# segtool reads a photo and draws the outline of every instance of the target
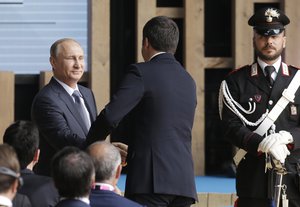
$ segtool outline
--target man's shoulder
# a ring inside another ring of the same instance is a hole
[[[92,206],[93,206],[93,202],[102,201],[102,205],[101,204],[95,206],[113,206],[134,207],[143,207],[143,206],[135,202],[113,192],[109,191],[96,190],[92,190],[90,196],[90,198]],[[106,199],[111,203],[103,203],[105,202],[105,198],[113,198],[111,199]],[[111,205],[108,205],[109,204]]]
[[[298,66],[292,65],[288,65],[289,68],[297,70],[300,70],[300,67]]]
[[[19,191],[22,193],[30,193],[33,189],[35,193],[35,194],[47,192],[50,193],[57,193],[53,180],[51,177],[33,174],[22,174],[23,180],[24,180],[24,184]]]
[[[230,79],[236,80],[245,79],[251,72],[251,66],[253,65],[245,65],[243,66],[232,70],[227,74],[225,76],[225,80],[232,80]]]
[[[76,207],[89,207],[91,206],[86,203],[82,201],[75,199],[63,199],[65,200],[61,200],[56,206],[57,207],[71,207],[69,206]]]
[[[39,181],[39,183],[53,183],[53,179],[50,177],[36,174],[32,173],[33,174],[22,174],[24,173],[21,174],[24,179],[24,180]]]
[[[78,84],[78,87],[81,92],[85,92],[92,93],[92,90],[89,88],[82,85]]]

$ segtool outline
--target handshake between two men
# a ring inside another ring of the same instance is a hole
[[[263,139],[260,143],[258,147],[258,151],[262,152],[267,153],[273,156],[274,158],[282,163],[284,163],[287,156],[290,155],[290,152],[287,147],[287,144],[289,144],[293,142],[293,138],[291,134],[289,132],[285,131],[279,131],[279,133],[274,133],[269,135]]]

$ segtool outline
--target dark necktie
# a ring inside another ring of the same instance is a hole
[[[274,83],[274,80],[271,76],[274,71],[275,73],[275,69],[274,66],[267,66],[265,67],[266,77],[272,87]]]
[[[89,130],[89,126],[90,126],[88,118],[84,108],[83,104],[80,99],[80,95],[81,96],[78,90],[74,90],[73,94],[71,95],[74,97],[75,101],[75,106],[79,113],[84,123],[83,123],[87,130]]]

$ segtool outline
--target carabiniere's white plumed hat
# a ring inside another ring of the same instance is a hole
[[[285,25],[289,24],[290,22],[289,18],[280,10],[275,8],[269,7],[258,10],[248,21],[248,25],[253,26],[253,28],[258,34],[266,36],[278,35],[279,34],[285,29]]]

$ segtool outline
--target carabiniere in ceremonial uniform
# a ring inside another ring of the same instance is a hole
[[[270,128],[266,129],[262,136],[255,132],[282,96],[283,91],[287,88],[299,69],[293,66],[285,64],[282,60],[280,54],[273,65],[275,69],[275,81],[271,84],[266,76],[264,56],[257,53],[258,57],[254,63],[250,65],[246,65],[230,73],[225,80],[221,83],[219,102],[220,115],[225,132],[225,138],[237,147],[246,151],[246,154],[237,166],[236,183],[237,196],[245,200],[249,199],[253,200],[268,199],[272,200],[276,189],[274,185],[275,179],[272,175],[274,173],[271,165],[266,172],[266,165],[270,164],[266,159],[266,155],[258,150],[261,142],[269,135],[273,133],[277,133],[283,130],[292,135],[292,142],[286,145],[291,154],[286,157],[283,167],[286,172],[283,176],[281,194],[280,199],[289,199],[290,206],[300,206],[300,197],[299,182],[300,168],[299,169],[300,156],[300,90],[296,89],[294,99],[287,104]],[[249,20],[248,24],[254,28],[254,32],[262,38],[275,37],[284,32],[284,26],[289,23],[288,17],[284,15],[282,11],[274,8],[264,8],[253,15]],[[285,206],[287,202],[283,202]]]

